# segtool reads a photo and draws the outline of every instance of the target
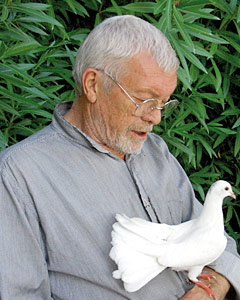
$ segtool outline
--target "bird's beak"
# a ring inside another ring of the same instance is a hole
[[[236,195],[232,192],[230,194],[233,199],[236,199]]]

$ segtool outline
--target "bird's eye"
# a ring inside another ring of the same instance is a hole
[[[228,191],[229,189],[229,187],[225,187],[225,190]]]

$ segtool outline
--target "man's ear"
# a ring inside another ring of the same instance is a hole
[[[82,85],[83,91],[89,102],[90,101],[91,103],[95,103],[97,99],[97,93],[98,75],[98,71],[92,68],[88,68],[83,72],[82,77]]]

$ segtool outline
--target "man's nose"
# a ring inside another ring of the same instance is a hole
[[[146,122],[148,122],[154,125],[156,125],[160,123],[161,119],[161,110],[157,109],[155,109],[153,110],[149,113],[141,117],[142,120]]]

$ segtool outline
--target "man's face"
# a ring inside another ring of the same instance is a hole
[[[152,131],[153,126],[159,123],[161,119],[161,111],[156,109],[150,113],[139,118],[134,114],[136,106],[120,88],[117,84],[113,83],[113,87],[108,91],[101,89],[99,92],[98,103],[95,107],[95,132],[97,140],[102,146],[121,157],[128,153],[138,152],[142,147],[147,137],[147,133]],[[162,102],[167,102],[176,87],[177,81],[177,77],[176,72],[170,73],[165,73],[149,55],[145,53],[140,53],[132,58],[126,66],[126,75],[121,78],[119,82],[138,104],[142,104],[140,99],[144,100],[152,98],[158,99],[160,104]],[[102,71],[102,76],[106,76]]]

